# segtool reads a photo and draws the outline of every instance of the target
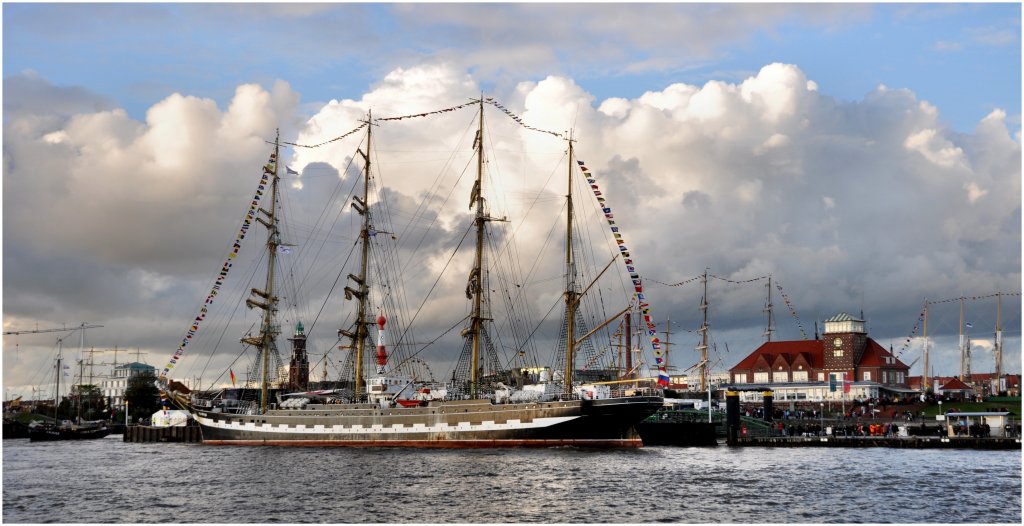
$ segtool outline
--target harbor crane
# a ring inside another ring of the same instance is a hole
[[[87,324],[83,322],[82,324],[72,327],[53,328],[32,330],[12,331],[4,331],[2,335],[11,335],[30,334],[56,332],[68,332],[81,329],[100,328],[104,325],[97,325]]]
[[[53,328],[17,331],[4,331],[3,336],[12,335],[32,334],[58,332],[69,332],[81,329],[82,331],[82,345],[84,349],[84,337],[85,329],[96,328],[100,328],[104,325],[87,324],[83,322],[79,326],[69,327]],[[19,350],[19,345],[16,339],[15,347],[15,351]]]

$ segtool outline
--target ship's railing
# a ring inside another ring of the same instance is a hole
[[[240,400],[238,403],[236,412],[239,414],[257,414],[259,409],[257,401]]]
[[[662,396],[662,390],[646,387],[639,387],[637,388],[630,388],[614,389],[610,391],[610,396],[613,398],[634,397]]]

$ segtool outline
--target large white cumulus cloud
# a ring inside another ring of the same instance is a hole
[[[941,111],[908,90],[880,86],[858,101],[837,101],[795,65],[770,64],[742,82],[676,83],[638,97],[598,100],[571,78],[554,77],[522,82],[494,96],[529,125],[558,132],[573,130],[577,154],[595,173],[644,277],[655,312],[693,329],[699,290],[659,287],[651,281],[676,282],[704,272],[739,280],[771,273],[784,284],[809,333],[813,319],[864,308],[873,336],[900,339],[911,329],[923,298],[1021,291],[1021,145],[1003,110],[995,109],[969,134],[956,133],[943,123]],[[476,79],[458,67],[429,65],[394,70],[363,95],[329,102],[310,117],[299,117],[299,95],[282,81],[269,88],[241,85],[224,109],[207,99],[175,94],[154,105],[141,123],[99,97],[23,82],[29,91],[5,80],[4,188],[4,326],[91,319],[133,325],[119,333],[122,344],[149,346],[154,364],[168,357],[236,226],[276,128],[298,144],[317,144],[355,128],[370,110],[375,117],[418,113],[462,104],[482,91]],[[404,237],[423,236],[424,242],[407,269],[427,286],[464,229],[471,177],[462,177],[449,196],[435,193],[434,180],[464,171],[472,153],[474,109],[425,119],[386,122],[374,128],[376,183],[390,191]],[[537,259],[564,191],[564,142],[521,128],[492,107],[487,108],[490,186],[502,190],[488,202],[496,218],[506,215],[523,246],[520,258]],[[721,366],[728,367],[760,339],[765,288],[732,286],[713,293],[714,328],[746,336]],[[285,160],[307,180],[314,175],[348,178],[358,137],[319,148],[290,150]],[[463,304],[466,263],[455,261],[456,271],[437,288],[449,291],[433,305],[456,311]],[[437,219],[432,235],[402,224],[426,199]],[[290,194],[300,205],[315,201],[327,186],[313,179]],[[776,315],[783,337],[798,337],[777,297]],[[536,269],[534,279],[558,278],[555,265]],[[73,107],[46,105],[47,92],[55,100],[74,101]],[[1020,310],[1003,303],[1008,315],[1019,324]],[[1019,352],[1007,364],[1019,371]]]
[[[719,275],[741,279],[771,273],[787,286],[788,297],[802,312],[809,333],[814,319],[863,308],[875,331],[896,341],[908,334],[924,298],[1020,290],[1020,142],[1008,128],[1005,114],[996,108],[971,134],[957,133],[943,123],[940,111],[908,90],[879,86],[860,101],[837,101],[794,65],[775,63],[739,83],[712,81],[701,86],[677,83],[633,99],[614,98],[599,101],[571,79],[559,77],[524,83],[498,97],[530,125],[559,132],[574,127],[580,156],[596,172],[645,275],[668,283],[690,277],[709,267]],[[753,286],[720,298],[719,324],[758,323],[764,290]],[[443,100],[455,84],[469,97],[474,89],[461,71],[430,67],[398,72],[420,88],[422,75],[442,75],[426,90]],[[670,311],[690,309],[695,292],[653,289],[654,304]],[[524,143],[556,148],[545,135],[520,130]],[[437,140],[447,141],[459,131],[429,127]],[[409,91],[394,92],[395,79],[389,79],[379,89],[411,98]],[[312,119],[322,131],[332,105]],[[419,188],[416,176],[397,182],[401,188]],[[419,109],[442,107],[428,98]],[[373,95],[367,94],[358,109],[364,112]],[[782,306],[783,325],[791,325]],[[507,118],[495,111],[490,118]]]
[[[147,267],[160,272],[179,272],[189,264],[191,253],[216,246],[216,232],[195,233],[195,222],[215,222],[240,215],[233,206],[249,189],[242,185],[251,178],[253,160],[259,158],[267,148],[265,140],[273,137],[276,124],[295,111],[298,99],[287,84],[279,83],[272,93],[254,85],[239,86],[227,110],[221,110],[213,100],[173,94],[150,108],[143,123],[132,119],[121,109],[97,112],[78,112],[63,120],[41,122],[31,116],[17,117],[7,124],[4,143],[4,200],[14,206],[4,206],[5,244],[41,253],[76,254],[76,259],[113,264],[123,263]]]

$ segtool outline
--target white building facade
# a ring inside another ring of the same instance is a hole
[[[104,396],[108,398],[108,401],[111,407],[119,407],[123,405],[124,401],[124,394],[131,378],[147,373],[155,377],[156,373],[155,367],[145,364],[137,362],[132,362],[114,368],[113,377],[103,381],[101,388]]]

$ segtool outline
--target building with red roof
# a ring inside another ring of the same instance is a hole
[[[875,341],[867,336],[864,321],[843,312],[825,321],[821,339],[796,341],[766,342],[730,369],[732,387],[775,391],[775,400],[816,400],[863,399],[906,396],[914,392],[907,384],[909,367]]]
[[[973,373],[970,381],[967,385],[973,388],[975,394],[979,393],[985,396],[992,396],[1003,393],[1009,396],[1019,396],[1020,391],[1021,375],[1017,374],[1006,374],[997,379],[995,373]],[[954,376],[931,376],[929,380],[929,390],[937,394],[943,394],[943,387],[952,380],[958,379]],[[922,376],[912,376],[907,379],[909,388],[922,392]]]

